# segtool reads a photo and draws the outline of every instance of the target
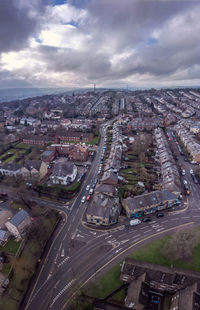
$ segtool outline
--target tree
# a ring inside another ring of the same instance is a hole
[[[195,230],[184,230],[182,229],[173,234],[171,238],[165,243],[163,248],[162,250],[162,254],[168,258],[172,260],[173,260],[184,259],[182,260],[190,259],[192,255],[192,250],[198,245],[200,241],[199,236],[200,238],[200,232]]]

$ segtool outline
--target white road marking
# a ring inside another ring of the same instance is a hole
[[[53,301],[50,306],[50,309],[53,305],[64,292],[66,290],[70,287],[75,280],[74,279],[68,283],[58,294],[53,300]]]
[[[58,267],[62,266],[69,258],[68,255],[62,262],[58,264]]]
[[[114,252],[117,253],[123,249],[121,248],[117,250]]]
[[[152,229],[145,231],[143,232],[146,233],[153,231],[152,230]]]

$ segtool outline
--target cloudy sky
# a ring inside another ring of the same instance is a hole
[[[52,0],[0,0],[0,87],[91,87],[95,81],[98,87],[106,86],[113,87],[140,87],[190,85],[195,86],[200,84],[200,1],[186,0]]]

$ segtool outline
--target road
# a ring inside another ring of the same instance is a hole
[[[190,173],[191,165],[183,160],[182,156],[178,153],[177,160],[179,164],[187,171],[184,177],[187,181],[191,190],[191,195],[183,199],[183,208],[170,212],[165,212],[164,218],[158,218],[152,214],[152,221],[147,223],[142,223],[136,227],[128,227],[121,223],[118,227],[112,228],[108,231],[94,230],[83,225],[82,219],[88,203],[81,203],[81,198],[87,194],[86,187],[92,184],[97,175],[104,143],[103,139],[101,139],[94,160],[82,186],[79,194],[70,207],[52,202],[51,207],[55,207],[61,210],[66,214],[67,218],[62,224],[58,233],[52,244],[46,257],[42,263],[41,261],[42,266],[33,290],[29,296],[27,304],[22,308],[27,310],[64,309],[68,309],[68,303],[75,294],[80,289],[99,274],[104,272],[121,260],[128,254],[138,247],[153,239],[183,227],[187,227],[199,225],[200,215],[200,206],[197,202],[200,200],[199,185],[194,183]],[[175,142],[171,135],[171,142],[175,148]]]

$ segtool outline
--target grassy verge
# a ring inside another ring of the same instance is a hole
[[[164,237],[160,239],[152,242],[143,248],[142,248],[131,255],[129,257],[143,261],[170,267],[172,263],[174,267],[191,270],[195,271],[200,272],[199,254],[200,250],[200,244],[196,247],[194,248],[191,259],[186,261],[182,260],[170,260],[163,256],[161,253],[162,246],[169,237]]]
[[[86,144],[91,145],[98,145],[99,144],[100,136],[95,136],[90,142],[86,142]]]
[[[120,274],[121,268],[119,264],[118,264],[108,271],[107,273],[103,275],[98,279],[96,281],[94,280],[92,284],[87,288],[85,292],[87,295],[99,298],[103,298],[105,297],[115,289],[121,285],[122,283],[120,280]],[[120,293],[119,296],[121,296]]]

